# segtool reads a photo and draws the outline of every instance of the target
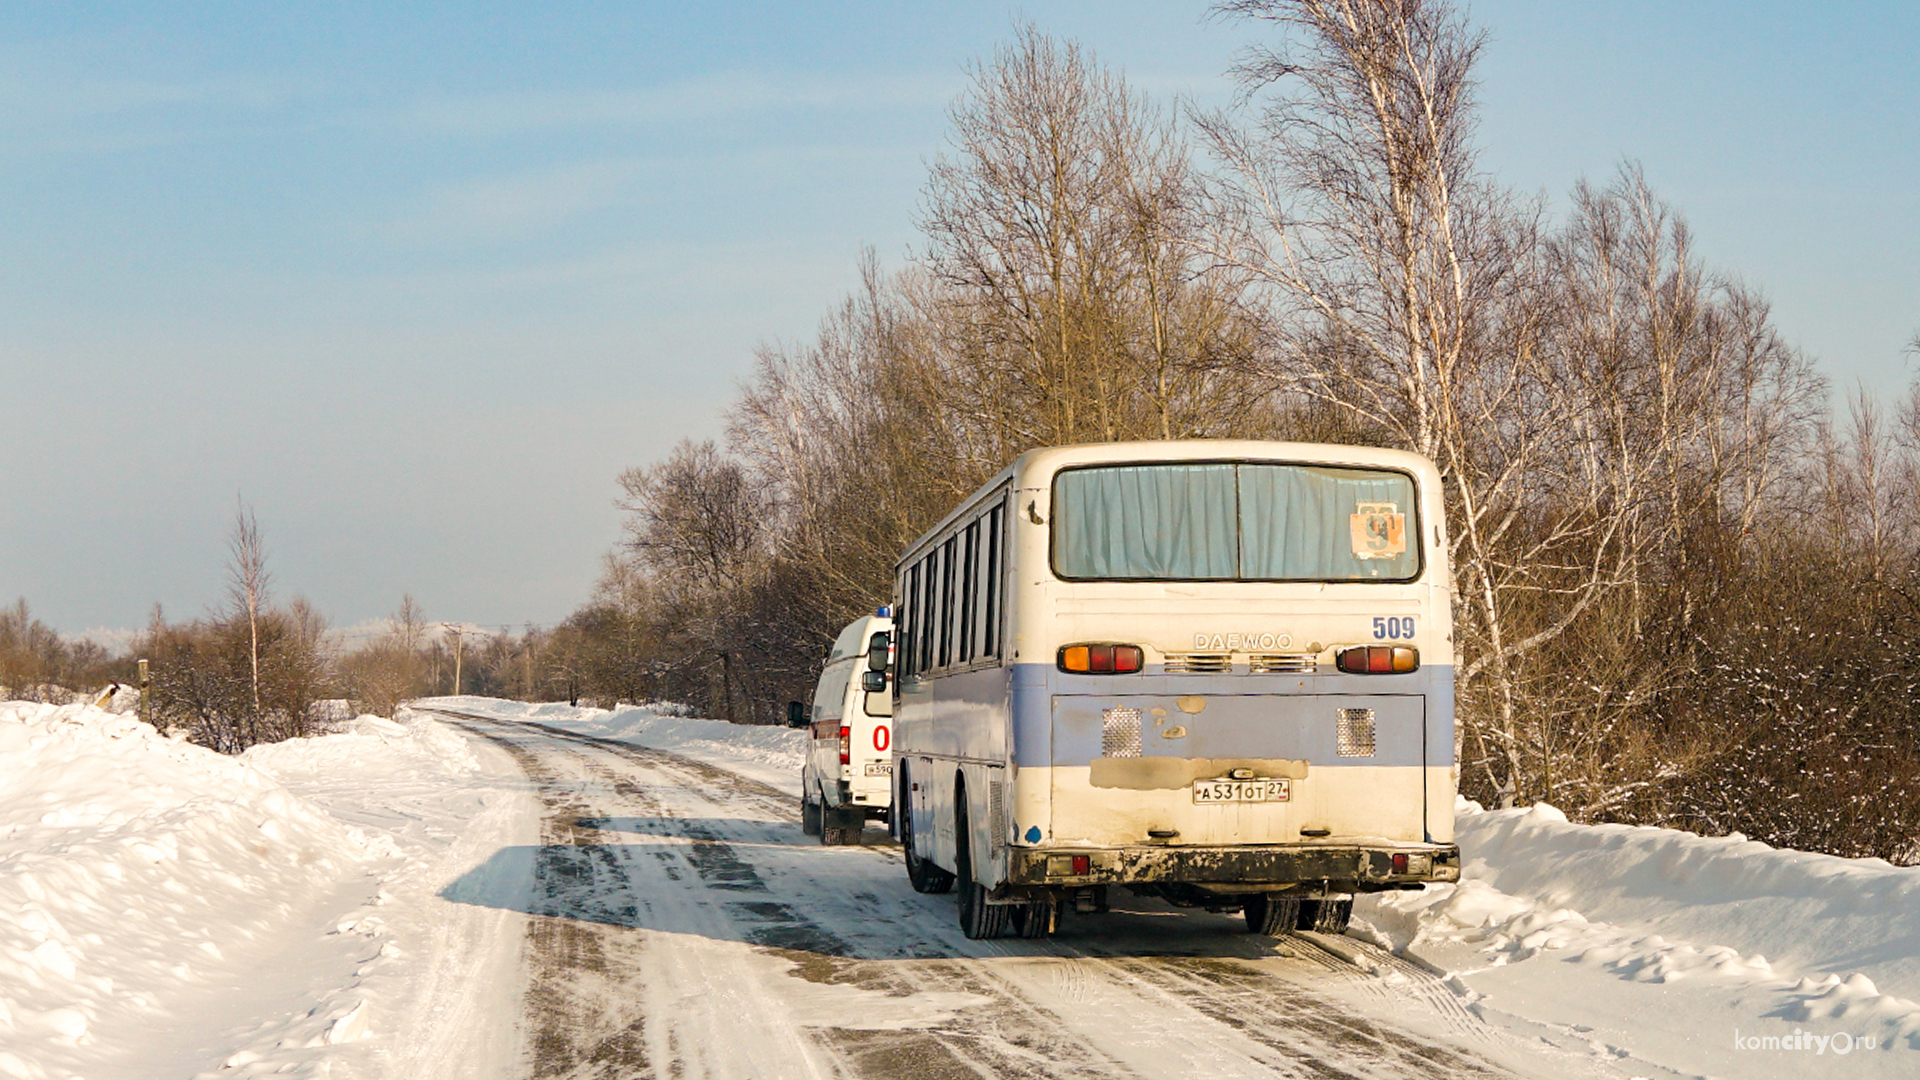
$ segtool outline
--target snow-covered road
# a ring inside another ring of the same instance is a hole
[[[951,897],[919,895],[908,889],[897,849],[872,830],[864,847],[824,848],[800,833],[797,799],[777,789],[687,757],[535,724],[440,712],[452,724],[507,749],[537,787],[546,812],[539,845],[504,849],[442,892],[449,901],[529,912],[526,1029],[533,1074],[540,1077],[1187,1077],[1423,1077],[1595,1075],[1591,1061],[1520,1040],[1479,1020],[1434,975],[1356,940],[1307,935],[1282,943],[1247,935],[1238,917],[1179,910],[1118,895],[1114,913],[1069,919],[1052,941],[968,941],[958,930]]]

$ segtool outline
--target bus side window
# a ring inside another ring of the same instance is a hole
[[[955,641],[953,632],[954,596],[957,573],[956,549],[958,545],[958,535],[948,538],[941,546],[941,592],[938,622],[939,637],[938,666],[945,667],[952,663]]]
[[[934,648],[937,614],[938,548],[928,553],[922,564],[922,605],[918,620],[918,629],[920,656],[917,668],[922,674],[936,666]]]
[[[975,658],[978,639],[975,632],[975,620],[978,610],[976,600],[978,543],[979,527],[977,521],[968,526],[962,534],[961,583],[959,593],[960,600],[958,616],[958,643],[955,653],[956,663],[967,664]]]
[[[901,592],[903,601],[900,621],[896,628],[895,664],[897,668],[895,682],[897,686],[899,679],[912,676],[918,670],[915,632],[920,604],[919,592],[920,568],[917,564],[906,570]]]
[[[984,628],[982,656],[998,659],[1000,653],[1001,587],[1000,553],[1003,541],[1002,536],[1003,506],[996,506],[985,516],[984,545]]]

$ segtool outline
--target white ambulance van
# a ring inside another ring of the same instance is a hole
[[[883,607],[874,615],[857,619],[842,630],[828,655],[810,707],[794,701],[788,705],[789,726],[810,729],[809,751],[803,767],[803,831],[820,837],[824,845],[859,843],[867,820],[888,821],[892,787],[891,694],[884,680],[892,627],[889,609]]]

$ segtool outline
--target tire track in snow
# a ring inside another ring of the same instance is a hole
[[[1403,1002],[1410,996],[1424,1004],[1447,1028],[1450,1033],[1480,1043],[1497,1043],[1504,1035],[1469,1009],[1458,993],[1434,972],[1370,943],[1342,935],[1298,934],[1299,955],[1325,963],[1331,969],[1351,975],[1357,972],[1361,976],[1350,981],[1379,1001]]]
[[[760,921],[741,920],[746,939],[795,963],[802,976],[824,984],[856,986],[900,999],[931,993],[977,997],[986,1003],[966,1010],[966,1024],[941,1024],[926,1030],[868,1030],[840,1027],[815,1028],[811,1034],[831,1050],[849,1076],[1111,1077],[1132,1075],[1119,1064],[1096,1053],[1045,1013],[1009,998],[1004,988],[949,959],[952,952],[934,941],[911,947],[916,926],[893,924],[889,931],[847,938],[772,897],[775,893],[756,868],[739,857],[728,840],[791,849],[803,860],[819,850],[810,842],[790,843],[797,826],[798,800],[770,788],[750,794],[776,815],[773,823],[734,822],[725,836],[712,815],[740,801],[710,796],[709,791],[731,792],[736,775],[673,755],[616,744],[596,747],[642,762],[669,776],[675,773],[703,782],[661,786],[704,805],[675,815],[644,788],[599,765],[594,770],[630,799],[654,812],[667,831],[690,840],[690,861],[708,887],[770,897],[732,902],[727,906]],[[843,920],[858,929],[884,905],[873,892],[850,894],[855,918]],[[908,952],[907,964],[860,957],[893,957]]]
[[[1180,958],[1170,962],[1122,961],[1121,965],[1144,983],[1162,988],[1207,1015],[1286,1055],[1293,1076],[1356,1078],[1415,1076],[1438,1078],[1503,1077],[1507,1070],[1463,1051],[1422,1040],[1358,1012],[1328,1008],[1325,996],[1298,985],[1289,985],[1237,961]],[[1286,1024],[1275,1025],[1275,1015],[1285,1016]]]
[[[643,1015],[608,1013],[606,988],[615,967],[644,963],[635,942],[621,942],[610,958],[607,939],[593,925],[614,923],[629,911],[608,909],[605,897],[626,895],[624,872],[577,825],[584,807],[575,799],[575,791],[541,757],[516,740],[461,720],[459,726],[504,748],[537,787],[546,809],[533,866],[534,884],[527,943],[531,967],[526,1009],[530,1026],[531,1076],[537,1078],[607,1075],[652,1076],[643,1030]]]
[[[807,1032],[837,1075],[852,1077],[1131,1077],[1132,1071],[1094,1051],[1062,1025],[952,957],[954,949],[940,941],[916,941],[925,913],[902,920],[870,889],[849,893],[857,940],[850,941],[779,899],[756,865],[740,857],[734,845],[797,850],[788,861],[812,860],[821,850],[797,834],[798,800],[774,789],[677,755],[534,725],[511,725],[435,710],[475,734],[509,747],[549,804],[548,845],[592,843],[592,834],[635,831],[684,843],[628,856],[625,862],[653,862],[671,883],[680,867],[713,895],[695,903],[698,913],[635,880],[580,869],[584,856],[568,851],[535,859],[536,873],[544,866],[538,914],[633,926],[700,924],[695,932],[746,941],[793,965],[793,975],[823,986],[852,987],[895,1000],[933,996],[979,1000],[953,1021],[906,1029],[819,1024]],[[580,961],[596,972],[605,967],[605,956],[580,947],[580,938],[601,936],[576,929],[574,935],[531,940],[536,959],[529,1011],[536,1035],[535,1077],[590,1076],[605,1057],[563,1049],[568,1040],[593,1042],[609,1024],[592,1018],[594,992],[555,968]],[[621,1032],[645,1031],[650,1052],[605,1061],[629,1063],[633,1071],[603,1075],[706,1075],[683,1064],[701,1052],[652,1014],[629,1020]],[[617,799],[617,811],[586,812],[575,792],[584,786]],[[897,853],[851,847],[830,853],[843,861],[881,855],[902,878]],[[645,780],[581,753],[599,751],[654,775]],[[538,749],[515,728],[535,727],[554,739]],[[578,776],[559,781],[550,759],[564,757]],[[584,888],[609,889],[630,903],[582,896]],[[738,813],[743,806],[771,820],[718,816],[722,810]],[[655,949],[636,958],[658,969],[662,956]],[[651,1065],[668,1060],[665,1073]]]

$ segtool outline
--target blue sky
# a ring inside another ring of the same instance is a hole
[[[1204,4],[1053,1],[1021,4],[115,4],[8,4],[0,14],[0,389],[8,402],[0,448],[0,602],[21,595],[63,632],[138,625],[153,602],[188,617],[215,601],[236,493],[254,503],[281,594],[304,593],[340,625],[386,614],[410,590],[431,617],[497,625],[554,622],[582,601],[619,526],[613,477],[687,437],[712,437],[757,342],[802,339],[852,281],[863,244],[895,266],[913,243],[918,193],[967,63],[1006,39],[1016,17],[1083,43],[1150,93],[1222,105],[1233,92],[1223,70],[1260,29],[1206,18]],[[1900,4],[1670,3],[1542,4],[1503,0],[1471,7],[1493,38],[1482,67],[1484,164],[1512,186],[1558,198],[1582,175],[1602,182],[1628,157],[1693,223],[1701,256],[1767,292],[1781,328],[1835,379],[1892,397],[1910,378],[1901,347],[1920,326],[1920,77],[1912,60],[1920,9]]]

